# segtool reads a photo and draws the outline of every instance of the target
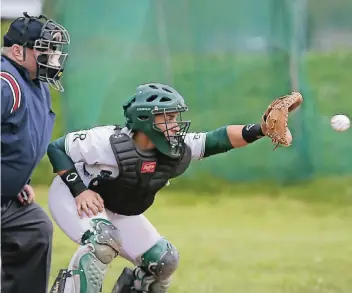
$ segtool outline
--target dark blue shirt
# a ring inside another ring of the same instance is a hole
[[[24,186],[29,180],[33,171],[45,154],[51,138],[55,115],[51,109],[51,99],[48,85],[38,80],[31,80],[27,70],[5,56],[1,56],[1,166],[1,201],[4,202],[17,196]]]

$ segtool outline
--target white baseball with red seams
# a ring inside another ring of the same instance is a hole
[[[350,120],[346,115],[340,114],[336,114],[338,115],[334,115],[331,119],[331,124],[332,128],[336,131],[341,132],[345,131],[350,128]]]

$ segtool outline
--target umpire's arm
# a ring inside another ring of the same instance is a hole
[[[2,131],[1,135],[2,153],[2,159],[1,166],[2,170],[1,179],[1,196],[6,196],[1,200],[5,202],[4,198],[14,198],[20,192],[23,187],[22,182],[13,179],[18,177],[18,168],[9,158],[10,163],[4,163],[4,157],[7,155],[3,153],[6,147],[8,149],[5,140],[6,136],[12,137],[13,135],[11,128],[7,124],[11,122],[11,119],[21,119],[17,117],[15,112],[19,110],[20,102],[19,97],[14,93],[9,84],[0,73],[1,91],[1,125]],[[19,123],[19,120],[15,122]]]
[[[17,106],[18,102],[16,99],[15,95],[12,91],[9,85],[1,79],[1,122],[4,122],[13,112],[17,110],[18,104]]]

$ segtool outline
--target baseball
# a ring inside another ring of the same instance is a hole
[[[333,129],[339,132],[342,132],[347,130],[350,126],[350,120],[346,115],[338,114],[339,115],[334,115],[331,119],[331,125]]]

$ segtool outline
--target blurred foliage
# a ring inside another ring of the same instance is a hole
[[[175,87],[185,94],[191,111],[192,131],[208,130],[229,123],[248,123],[260,120],[261,114],[272,99],[286,92],[291,81],[288,75],[290,38],[288,34],[292,33],[290,20],[296,18],[293,9],[288,9],[293,2],[288,0],[244,1],[221,1],[227,7],[239,7],[238,3],[244,3],[239,10],[224,9],[219,3],[215,8],[212,1],[150,1],[137,6],[125,3],[122,11],[120,1],[97,7],[97,11],[87,9],[78,22],[76,11],[80,11],[83,4],[88,7],[90,2],[46,0],[44,10],[48,16],[60,20],[72,33],[72,42],[68,66],[63,79],[68,89],[63,95],[53,92],[53,110],[58,114],[52,138],[56,139],[66,131],[97,124],[122,123],[121,102],[132,93],[137,83],[156,79],[166,83],[171,76]],[[245,149],[235,150],[230,153],[192,164],[199,167],[190,169],[184,178],[176,180],[175,186],[194,178],[192,186],[204,187],[204,178],[235,182],[251,179],[269,180],[271,176],[278,178],[281,184],[295,180],[311,179],[310,174],[316,176],[347,173],[351,170],[352,157],[348,156],[351,140],[348,133],[334,133],[329,126],[330,115],[341,112],[352,113],[349,85],[352,72],[352,52],[345,46],[328,51],[319,49],[317,39],[324,32],[329,44],[329,37],[336,36],[340,32],[351,31],[352,19],[349,15],[352,1],[348,0],[307,0],[294,3],[307,3],[307,23],[304,32],[300,32],[304,40],[297,40],[297,50],[303,53],[298,63],[306,100],[302,112],[291,120],[295,142],[290,149],[272,152],[269,140],[262,140]],[[36,184],[48,184],[53,176],[48,160],[45,156],[32,176]],[[268,55],[251,53],[246,46],[254,49],[263,41],[269,43]],[[94,21],[100,12],[106,15],[103,21]],[[1,30],[3,35],[9,22],[2,24]],[[304,52],[304,42],[312,51]],[[130,13],[134,14],[134,21],[130,22]],[[181,8],[183,14],[173,12]],[[205,168],[212,173],[203,174]],[[165,37],[160,29],[163,25]],[[69,10],[67,4],[74,5]],[[97,54],[105,58],[97,58]]]
[[[321,114],[323,120],[318,123],[325,123],[329,124],[329,118],[332,113],[344,111],[348,113],[352,113],[352,101],[347,98],[350,94],[349,84],[350,76],[350,68],[352,68],[352,54],[348,53],[336,53],[332,54],[309,54],[307,57],[307,75],[308,81],[312,83],[311,90],[316,98],[315,107]],[[47,158],[45,157],[36,170],[33,177],[33,182],[40,184],[48,184],[51,180],[52,176],[51,168]],[[57,92],[53,92],[53,104],[54,110],[57,114],[57,119],[53,135],[53,139],[60,137],[64,133],[63,126],[65,125],[61,111],[61,105],[59,96]],[[202,173],[197,178],[193,180],[189,187],[197,185],[201,188],[208,180],[202,179]],[[331,154],[328,153],[324,155],[324,161],[319,163],[328,165],[330,160],[337,160],[333,155],[340,155],[335,153]],[[334,139],[338,140],[342,137],[346,138],[350,133],[332,133]],[[186,73],[183,75],[185,84],[190,83]],[[340,163],[348,165],[349,159],[346,158]],[[226,153],[220,156],[226,159]],[[265,166],[263,166],[262,172],[266,172]],[[180,179],[180,186],[182,186],[183,179]],[[271,148],[270,144],[264,147]],[[280,152],[285,152],[285,150],[277,150]],[[234,150],[231,152],[237,152],[240,150]],[[336,175],[340,171],[336,169]],[[201,162],[194,162],[195,165]],[[284,153],[280,154],[284,157]],[[338,103],[335,102],[338,98]],[[258,113],[261,111],[258,108]],[[219,117],[220,121],[223,118]],[[328,140],[327,144],[331,143]],[[189,179],[183,178],[187,181]]]

